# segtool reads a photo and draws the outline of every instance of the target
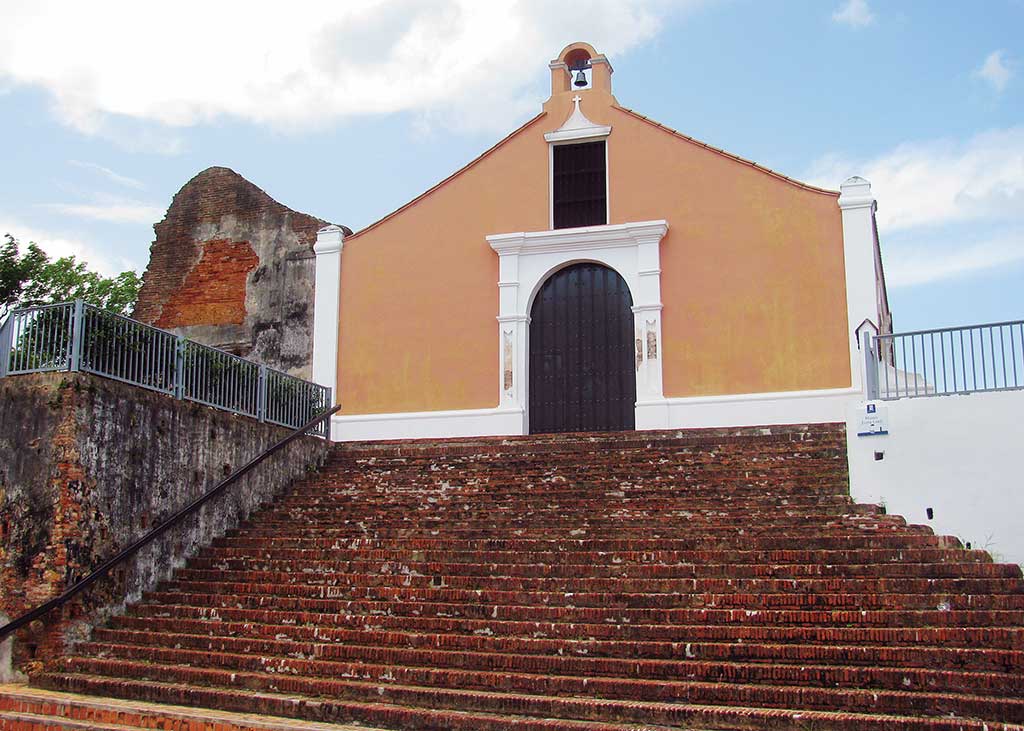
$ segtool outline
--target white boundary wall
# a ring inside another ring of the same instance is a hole
[[[888,435],[858,436],[864,402],[850,406],[847,419],[851,494],[857,503],[884,503],[889,513],[904,516],[909,523],[927,525],[939,535],[955,535],[973,548],[989,550],[997,561],[1024,564],[1024,428],[1024,391],[1007,391],[874,402],[887,423]],[[933,520],[927,518],[927,508],[933,508]],[[875,460],[875,451],[884,453],[882,460]]]

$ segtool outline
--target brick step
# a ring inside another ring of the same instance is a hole
[[[738,439],[726,439],[719,442],[665,441],[630,442],[624,441],[595,448],[548,449],[538,444],[535,449],[468,449],[440,451],[436,449],[410,448],[334,448],[327,463],[333,465],[406,463],[413,464],[426,461],[440,461],[446,464],[507,464],[517,467],[533,463],[554,464],[562,463],[591,465],[606,461],[612,466],[626,458],[636,461],[667,455],[719,456],[724,460],[731,456],[749,459],[756,459],[775,454],[791,455],[820,454],[846,457],[846,444],[842,438],[807,439],[800,441],[767,438],[762,440]],[[581,450],[588,459],[581,459]]]
[[[673,660],[711,662],[900,667],[1003,673],[1024,669],[1024,650],[1003,650],[929,646],[898,647],[753,643],[647,642],[547,639],[485,635],[427,634],[339,629],[330,627],[284,628],[280,625],[253,626],[239,635],[220,632],[209,626],[174,627],[140,623],[140,629],[96,629],[92,641],[98,645],[154,645],[237,653],[252,653],[328,659],[353,658],[357,655],[336,654],[338,646],[395,650],[440,651],[516,655],[545,655],[568,659],[582,658],[581,670],[595,658],[615,658],[632,662]],[[1011,682],[1024,684],[1024,675]],[[925,684],[933,690],[937,685]],[[587,670],[599,674],[611,673]]]
[[[741,516],[753,512],[770,516],[814,515],[885,515],[878,505],[859,504],[826,496],[803,499],[796,496],[773,499],[744,499],[722,500],[689,499],[675,495],[636,498],[616,489],[568,501],[556,500],[546,496],[522,496],[516,500],[490,500],[486,497],[449,490],[435,495],[421,491],[418,495],[393,496],[389,494],[367,498],[350,498],[341,505],[346,511],[361,517],[395,517],[390,511],[395,508],[408,508],[418,511],[446,508],[460,512],[481,513],[491,509],[514,513],[520,510],[527,510],[543,514],[570,511],[624,514],[632,513],[658,515],[664,513],[675,516]],[[289,517],[298,512],[310,516],[329,513],[339,508],[338,501],[329,501],[321,497],[302,500],[284,498],[256,514],[268,518],[278,515]]]
[[[805,500],[810,504],[832,505],[851,504],[849,498],[841,502],[843,486],[841,480],[815,476],[806,479],[782,482],[768,477],[755,480],[733,480],[725,485],[703,481],[691,482],[647,478],[640,486],[621,483],[599,484],[581,477],[572,483],[555,484],[518,479],[504,486],[485,481],[470,481],[452,477],[443,477],[428,481],[415,481],[411,478],[397,478],[392,484],[385,480],[353,480],[342,478],[332,486],[324,485],[301,490],[297,488],[282,499],[281,506],[321,505],[325,507],[396,506],[419,506],[429,497],[448,500],[456,504],[506,506],[512,508],[524,505],[596,505],[609,499],[624,504],[650,503],[665,505],[672,503],[685,507],[692,501],[696,507],[709,506],[719,499],[721,505],[762,506]]]
[[[210,687],[203,688],[151,681],[119,680],[98,676],[57,674],[44,678],[49,684],[109,695],[199,703],[209,707],[243,710],[256,709],[266,713],[289,713],[322,720],[351,721],[426,731],[566,731],[585,728],[591,731],[640,731],[635,723],[622,725],[598,722],[607,717],[650,715],[640,721],[643,731],[660,731],[664,729],[717,729],[721,731],[806,731],[810,728],[834,731],[890,731],[896,727],[904,731],[1022,731],[1024,727],[1011,724],[955,718],[935,718],[744,707],[735,708],[691,703],[661,704],[639,704],[613,700],[562,698],[553,703],[542,697],[492,693],[443,691],[443,699],[450,703],[480,700],[493,706],[546,708],[593,720],[576,722],[551,717],[533,718],[517,715],[490,715],[479,713],[459,713],[407,705],[392,705],[382,701],[397,697],[406,701],[425,699],[424,704],[430,706],[431,689],[399,689],[387,687],[375,703],[358,703],[337,697],[308,699],[296,695]],[[672,726],[654,725],[653,718],[672,717]]]
[[[373,731],[366,724],[370,718],[374,724],[384,724],[393,729],[414,728],[423,731],[501,731],[506,728],[521,731],[637,731],[636,726],[565,719],[543,719],[507,714],[500,715],[419,708],[376,702],[357,703],[234,689],[204,688],[155,682],[121,681],[98,676],[70,675],[54,675],[46,679],[49,685],[117,697],[146,698],[159,703],[182,703],[191,701],[209,707],[246,712],[256,708],[269,715],[289,714],[299,717],[329,720],[330,724],[318,723],[310,728],[338,731],[352,730]],[[644,731],[673,731],[669,727],[644,725]],[[1008,726],[997,731],[1019,731]]]
[[[986,578],[1019,579],[1023,575],[1018,564],[972,563],[936,563],[816,564],[753,563],[749,564],[643,563],[605,560],[604,564],[497,563],[468,563],[385,559],[367,560],[344,560],[324,559],[310,560],[249,557],[235,558],[202,556],[188,561],[187,568],[193,570],[217,571],[222,578],[225,572],[253,571],[311,575],[346,574],[407,574],[428,576],[437,575],[458,577],[603,578],[675,579],[682,578],[728,578],[732,579],[771,578],[779,579],[821,577],[852,578],[898,578],[945,579]]]
[[[766,443],[753,451],[750,444],[736,443],[701,448],[687,445],[608,449],[598,453],[579,454],[570,452],[521,454],[504,453],[447,455],[425,452],[414,454],[365,453],[360,455],[331,455],[321,473],[329,476],[349,471],[368,471],[390,469],[429,469],[434,472],[472,469],[485,474],[506,469],[540,474],[552,468],[570,466],[586,473],[597,473],[603,465],[610,474],[622,473],[625,464],[708,466],[720,468],[727,466],[742,467],[780,461],[796,466],[816,463],[845,469],[846,447],[833,443]]]
[[[60,661],[60,672],[226,687],[236,686],[261,691],[280,691],[365,701],[389,700],[405,704],[424,703],[437,708],[573,718],[570,703],[582,696],[589,701],[625,700],[633,713],[612,720],[675,725],[679,718],[656,713],[649,703],[702,703],[867,713],[955,715],[1017,723],[1024,719],[1024,700],[954,693],[688,681],[678,681],[551,675],[516,672],[495,672],[351,663],[341,663],[327,677],[280,673],[277,668],[316,668],[315,661],[274,659],[260,667],[260,657],[218,656],[218,666],[209,668],[210,654],[199,652],[191,654],[196,664],[146,662],[117,658],[68,657]],[[508,705],[504,694],[521,694],[535,697],[534,703]],[[262,670],[241,669],[253,663]]]
[[[582,459],[578,455],[566,460],[549,459],[542,456],[532,459],[510,459],[499,456],[488,460],[439,458],[419,459],[377,457],[340,462],[328,461],[306,484],[340,483],[350,478],[356,481],[368,477],[390,480],[397,476],[410,476],[414,481],[444,479],[449,476],[468,475],[476,480],[509,482],[516,479],[545,482],[564,483],[580,477],[598,481],[616,480],[635,483],[638,473],[646,477],[660,479],[674,475],[681,480],[691,480],[704,476],[734,480],[746,477],[747,473],[762,472],[775,466],[785,474],[816,474],[837,477],[847,473],[846,449],[828,447],[800,451],[794,450],[767,452],[755,456],[739,451],[720,451],[704,453],[683,450],[671,451],[612,451]]]
[[[838,460],[846,456],[844,440],[834,439],[794,441],[765,439],[754,443],[749,440],[724,440],[718,443],[654,442],[640,443],[624,441],[609,444],[602,449],[584,449],[486,450],[478,452],[467,450],[457,453],[450,451],[446,453],[431,449],[373,449],[367,450],[345,449],[333,451],[327,460],[330,467],[397,465],[421,466],[436,462],[449,466],[471,466],[483,468],[505,465],[520,468],[541,465],[580,464],[585,470],[606,460],[612,469],[626,461],[649,461],[667,457],[679,460],[689,457],[696,459],[718,458],[719,462],[765,461],[775,455],[783,455],[798,459],[806,455],[824,459],[830,458]]]
[[[365,726],[334,725],[286,718],[197,709],[183,706],[127,701],[56,692],[19,685],[0,685],[0,729],[7,731],[33,731],[75,729],[103,731],[134,729],[174,729],[178,731],[375,731]]]
[[[264,642],[265,647],[243,649],[254,640],[178,636],[179,644],[147,643],[145,633],[136,633],[131,644],[85,642],[76,647],[73,658],[99,658],[276,673],[314,677],[379,677],[386,680],[397,666],[426,684],[432,673],[451,671],[458,687],[463,687],[465,673],[511,673],[548,676],[580,676],[629,680],[739,683],[889,690],[926,690],[930,692],[968,692],[979,696],[1018,697],[1024,689],[1024,676],[1018,673],[970,671],[927,668],[857,666],[845,665],[754,663],[749,662],[518,654],[360,645],[277,642],[275,647],[286,652],[273,652],[274,642]],[[649,699],[642,688],[631,688],[618,697]]]
[[[239,559],[317,562],[329,556],[334,560],[386,561],[408,563],[429,561],[455,565],[576,565],[631,566],[679,564],[809,564],[842,566],[847,563],[878,566],[927,563],[995,565],[986,551],[944,547],[880,549],[872,548],[829,550],[770,549],[754,550],[732,549],[676,550],[555,551],[449,550],[445,548],[418,550],[389,545],[385,547],[347,548],[333,547],[329,550],[296,548],[268,550],[215,545],[205,549],[200,558],[217,561]]]
[[[820,539],[861,537],[867,534],[902,538],[908,535],[931,535],[931,529],[925,526],[906,526],[895,521],[884,523],[874,521],[861,523],[843,520],[812,526],[763,524],[752,526],[736,522],[731,525],[705,525],[680,519],[676,524],[636,521],[591,524],[585,521],[560,525],[503,524],[498,520],[464,528],[454,517],[452,523],[423,527],[412,520],[407,524],[391,525],[361,521],[344,527],[327,527],[295,521],[289,524],[261,526],[229,531],[225,538],[243,538],[247,540],[272,539],[281,541],[342,540],[372,536],[382,540],[428,540],[440,538],[456,541],[489,540],[502,533],[522,541],[534,539],[571,541],[579,538],[600,536],[603,540],[648,540],[655,538],[686,540],[714,539],[719,541],[724,536],[747,538]]]
[[[886,531],[860,531],[814,536],[772,536],[710,535],[686,539],[651,536],[616,538],[590,536],[542,538],[491,538],[457,539],[439,536],[407,538],[401,543],[404,550],[444,549],[451,551],[512,551],[517,553],[574,551],[637,552],[674,550],[679,551],[732,548],[736,550],[842,550],[870,548],[904,549],[909,548],[960,548],[959,540],[951,536],[936,536],[926,526],[905,526]],[[280,550],[294,548],[318,550],[337,550],[347,548],[394,548],[393,539],[368,537],[330,538],[283,538],[263,537],[251,538],[244,536],[218,538],[212,543],[216,547]]]
[[[340,497],[347,489],[368,487],[401,495],[415,490],[432,489],[464,490],[483,493],[499,499],[522,498],[522,488],[531,488],[531,494],[544,490],[557,497],[586,497],[612,490],[623,490],[630,494],[656,496],[672,489],[684,495],[711,497],[721,494],[739,497],[755,497],[757,487],[764,487],[771,496],[841,494],[842,482],[848,475],[839,464],[823,466],[819,464],[796,465],[781,459],[738,468],[713,464],[699,468],[671,463],[666,458],[667,465],[630,463],[623,467],[595,472],[569,467],[565,476],[550,469],[535,471],[504,465],[493,470],[465,469],[431,469],[431,465],[410,467],[390,466],[321,473],[315,478],[295,486],[293,494],[305,496],[327,495]]]
[[[435,511],[406,513],[403,521],[394,516],[386,520],[371,515],[349,514],[343,517],[325,512],[317,514],[295,511],[289,515],[258,516],[228,533],[233,536],[244,533],[253,537],[284,531],[290,536],[350,534],[354,530],[371,530],[382,534],[398,531],[427,535],[435,530],[454,537],[461,537],[466,533],[491,535],[503,530],[542,534],[551,531],[567,535],[580,528],[615,532],[618,536],[642,530],[702,533],[741,530],[746,534],[759,534],[773,531],[812,534],[816,531],[846,529],[870,530],[906,525],[905,519],[895,516],[851,514],[788,514],[781,512],[759,514],[706,516],[698,514],[644,514],[623,510],[621,515],[611,510],[607,515],[589,513],[567,514],[554,511],[523,511],[517,514],[486,511],[474,514],[440,505]]]
[[[326,517],[342,508],[346,515],[393,518],[392,509],[425,510],[433,500],[450,511],[479,513],[488,510],[511,512],[526,510],[551,512],[573,510],[587,514],[618,511],[683,516],[690,514],[745,515],[751,512],[767,515],[784,514],[883,515],[884,511],[877,505],[852,503],[849,499],[831,496],[811,497],[792,496],[773,499],[738,499],[692,500],[669,494],[655,497],[636,497],[615,491],[578,498],[569,503],[539,496],[532,499],[508,500],[489,500],[484,504],[486,498],[449,491],[442,495],[419,494],[404,496],[383,495],[372,500],[364,497],[333,500],[322,496],[303,498],[283,497],[270,507],[253,514],[260,519],[272,519],[277,516],[290,517],[297,514]]]
[[[240,585],[258,584],[262,587],[286,587],[269,589],[274,594],[288,593],[292,585],[321,589],[325,587],[346,587],[356,590],[372,587],[448,588],[452,589],[587,593],[604,592],[611,594],[750,593],[780,594],[791,593],[823,593],[990,594],[1024,594],[1024,581],[1018,578],[926,578],[904,577],[867,578],[835,577],[785,578],[700,577],[690,578],[656,578],[624,577],[604,578],[581,575],[565,577],[462,576],[443,574],[416,574],[410,571],[362,573],[238,570],[183,568],[175,573],[174,587],[187,588],[195,584]]]
[[[529,639],[645,641],[679,644],[698,642],[738,644],[747,643],[799,643],[896,646],[915,645],[958,647],[967,646],[1021,650],[1024,646],[1024,626],[955,626],[955,622],[965,622],[973,618],[957,612],[929,613],[923,619],[914,614],[898,615],[910,621],[936,620],[953,614],[954,623],[943,626],[918,625],[901,627],[885,626],[876,612],[866,615],[871,621],[858,626],[807,624],[807,613],[767,613],[752,615],[739,611],[702,612],[692,623],[657,624],[538,621],[488,618],[480,619],[408,615],[328,614],[235,608],[211,610],[207,607],[144,604],[132,606],[131,613],[112,619],[113,626],[137,630],[152,628],[162,631],[191,629],[195,634],[245,634],[251,628],[286,636],[308,637],[307,632],[345,631],[519,637]],[[741,623],[741,619],[760,618],[761,623]],[[996,615],[992,621],[1008,620],[1004,615]],[[849,621],[848,613],[835,618]],[[817,613],[812,619],[823,621]]]
[[[239,527],[243,529],[270,524],[295,524],[296,520],[311,521],[324,528],[349,526],[357,522],[372,520],[383,526],[416,524],[425,529],[455,521],[462,526],[484,525],[491,526],[531,524],[572,527],[580,522],[614,525],[623,522],[675,525],[682,523],[726,527],[737,526],[755,530],[761,522],[782,526],[821,526],[842,521],[886,525],[905,525],[906,521],[900,516],[886,515],[874,506],[864,510],[832,508],[819,510],[801,506],[738,507],[722,504],[713,509],[694,509],[677,499],[671,507],[652,507],[644,500],[633,506],[623,503],[596,505],[525,505],[512,509],[483,504],[470,508],[453,504],[444,499],[421,499],[419,505],[376,507],[364,510],[357,505],[343,506],[343,513],[335,505],[312,509],[300,508],[258,513]]]
[[[832,615],[845,612],[894,611],[968,611],[984,614],[1002,611],[1019,618],[1024,607],[1024,596],[973,596],[914,594],[861,595],[857,594],[771,595],[730,594],[666,595],[635,594],[631,595],[579,594],[570,596],[554,593],[506,592],[482,592],[442,589],[377,588],[363,591],[367,596],[352,596],[358,592],[324,587],[322,594],[338,593],[337,597],[302,596],[299,591],[272,594],[269,588],[257,585],[190,584],[187,591],[172,584],[161,591],[147,592],[143,597],[146,601],[216,608],[237,607],[267,607],[270,595],[275,609],[321,613],[420,613],[425,616],[502,617],[540,621],[553,617],[567,621],[586,621],[584,617],[602,616],[613,622],[624,616],[635,616],[638,621],[670,623],[684,611],[739,610],[746,612],[785,611],[817,612]]]
[[[699,430],[678,431],[673,434],[652,431],[593,434],[560,435],[556,438],[544,439],[543,435],[530,435],[526,437],[502,437],[489,440],[459,438],[448,440],[390,440],[346,443],[336,445],[331,455],[332,460],[355,459],[370,457],[405,458],[417,456],[442,456],[450,460],[461,456],[482,459],[497,456],[505,457],[538,455],[550,458],[565,455],[571,458],[581,452],[651,451],[676,447],[695,448],[705,451],[723,450],[731,446],[749,447],[754,445],[759,450],[781,445],[796,449],[809,446],[845,446],[845,435],[841,430],[812,428],[799,432],[784,432],[773,426],[759,433],[740,433],[698,434]]]

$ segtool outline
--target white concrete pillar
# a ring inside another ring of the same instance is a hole
[[[876,202],[872,195],[870,182],[857,176],[847,179],[840,187],[841,194],[838,201],[842,218],[848,321],[847,328],[850,356],[852,387],[865,391],[865,373],[864,356],[857,332],[866,319],[876,330],[879,319],[878,308],[878,280],[875,269],[876,230],[874,217]]]
[[[341,259],[344,236],[343,228],[335,225],[330,225],[318,230],[314,251],[316,255],[312,367],[312,381],[333,388],[334,403],[338,403],[337,373],[338,359]]]
[[[499,341],[499,409],[520,410],[523,415],[522,432],[526,430],[525,415],[528,396],[525,390],[527,375],[527,364],[526,360],[529,316],[520,311],[519,251],[515,249],[499,254],[499,314],[497,318]]]

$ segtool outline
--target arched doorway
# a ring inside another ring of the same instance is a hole
[[[632,297],[624,279],[612,269],[596,263],[579,263],[559,270],[547,279],[537,294],[531,308],[529,331],[529,433],[626,430],[635,428],[636,375],[634,366]]]

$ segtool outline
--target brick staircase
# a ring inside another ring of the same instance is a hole
[[[170,581],[31,680],[34,686],[58,691],[392,729],[526,730],[703,728],[708,729],[999,729],[1024,724],[1024,587],[1019,566],[994,564],[987,554],[849,499],[844,429],[827,426],[348,444],[337,447],[327,467],[198,555]]]

